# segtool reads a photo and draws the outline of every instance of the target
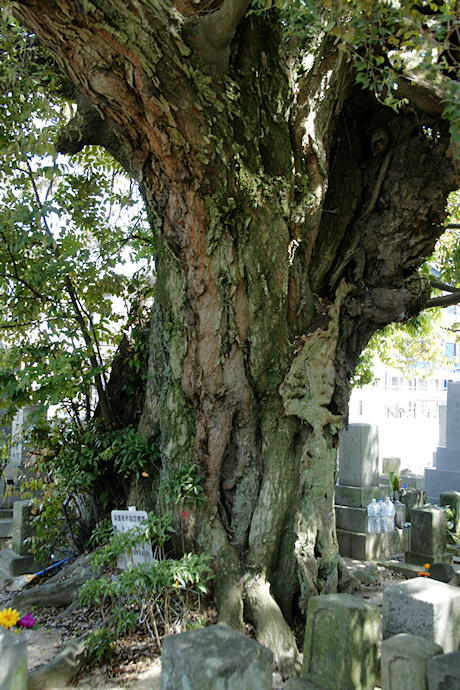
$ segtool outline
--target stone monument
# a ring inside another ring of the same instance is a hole
[[[438,446],[435,459],[435,468],[425,468],[425,489],[428,502],[438,504],[441,493],[447,491],[460,491],[460,382],[448,382],[445,431],[445,445]],[[440,443],[444,440],[444,433],[443,424],[440,423]]]
[[[367,506],[373,498],[378,499],[389,495],[389,486],[379,486],[379,450],[378,427],[368,424],[349,424],[348,429],[342,433],[339,451],[339,483],[335,486],[336,522],[339,551],[342,556],[365,560],[387,557],[408,550],[406,531],[398,529],[388,532],[377,534],[367,534]]]

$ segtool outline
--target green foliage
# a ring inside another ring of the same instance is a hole
[[[95,659],[110,658],[113,650],[113,644],[118,638],[142,624],[161,648],[160,627],[166,637],[171,628],[186,627],[186,619],[191,597],[196,597],[207,592],[207,583],[211,576],[208,556],[187,553],[180,559],[165,558],[164,547],[172,532],[172,517],[158,517],[150,513],[142,529],[113,534],[109,542],[102,545],[92,555],[93,568],[99,575],[89,579],[81,590],[80,599],[82,603],[99,605],[104,623],[103,627],[91,633],[88,643],[89,652]],[[149,563],[144,563],[138,566],[131,565],[120,572],[116,572],[116,561],[123,552],[130,553],[135,546],[146,542],[151,541],[160,557]],[[105,613],[106,606],[110,606],[110,618]],[[95,538],[99,539],[102,533],[99,529]],[[103,530],[106,535],[109,529],[106,525]]]
[[[442,88],[446,94],[446,107],[443,115],[451,121],[451,134],[454,142],[460,142],[460,86],[458,82],[460,62],[460,52],[457,44],[460,24],[458,0],[449,0],[253,0],[253,11],[264,13],[275,8],[280,14],[288,47],[294,50],[306,41],[316,40],[327,35],[356,67],[356,82],[372,91],[380,101],[396,109],[407,102],[398,95],[398,82],[405,73],[411,79],[417,78]]]
[[[126,320],[124,304],[138,303],[141,292],[145,292],[145,258],[151,258],[151,248],[144,232],[147,223],[137,191],[113,159],[101,150],[90,147],[70,160],[56,154],[54,143],[70,112],[56,66],[32,36],[11,22],[0,22],[0,82],[4,96],[0,114],[0,337],[5,347],[0,351],[0,403],[11,413],[25,404],[63,405],[70,416],[90,418],[104,395],[106,372],[123,327],[127,336],[136,328],[133,318]],[[144,266],[139,277],[130,280],[120,272],[127,258],[137,261],[142,253]],[[139,368],[145,357],[145,336],[131,365]],[[114,298],[121,305],[114,309]]]
[[[159,454],[155,447],[145,438],[130,428],[119,430],[108,428],[101,419],[86,424],[74,425],[67,420],[41,421],[31,429],[29,444],[38,449],[31,458],[37,473],[36,477],[21,480],[21,489],[24,496],[34,497],[34,526],[37,534],[29,539],[31,550],[41,560],[48,559],[50,549],[55,553],[79,552],[83,549],[94,527],[112,505],[123,504],[126,498],[123,480],[132,476],[138,476],[147,469],[150,474],[159,464]]]
[[[204,495],[200,477],[193,463],[185,463],[180,466],[169,470],[165,483],[165,489],[168,496],[172,499],[174,503],[179,504],[181,507],[188,504],[198,509],[206,500]]]
[[[387,367],[399,370],[405,378],[419,377],[426,378],[432,374],[434,368],[442,366],[448,366],[449,360],[444,355],[441,348],[442,338],[441,309],[433,309],[421,313],[416,317],[404,323],[393,323],[373,335],[361,357],[354,376],[353,385],[360,387],[369,383],[376,383],[374,376],[373,360],[376,356]]]
[[[429,262],[435,266],[440,272],[440,280],[454,287],[460,287],[460,255],[459,228],[454,227],[450,228],[448,227],[436,244],[435,251]],[[445,224],[460,225],[460,190],[450,194],[447,209],[449,213]]]
[[[131,476],[139,477],[142,471],[146,470],[149,464],[153,461],[159,461],[159,453],[153,449],[147,438],[139,434],[133,428],[125,428],[125,429],[113,431],[103,437],[105,442],[112,437],[114,441],[99,455],[99,459],[107,463],[112,463],[116,472],[127,478]]]

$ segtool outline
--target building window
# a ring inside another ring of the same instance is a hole
[[[457,353],[457,348],[456,343],[445,343],[445,356],[449,358],[455,358]]]
[[[390,388],[391,390],[398,391],[403,389],[403,378],[401,377],[391,376],[390,378],[389,376]]]
[[[400,417],[402,411],[399,403],[393,403],[395,404],[390,404],[385,406],[385,417],[389,419],[395,419]]]
[[[419,401],[417,408],[416,418],[424,418],[429,417],[428,402],[426,401]]]

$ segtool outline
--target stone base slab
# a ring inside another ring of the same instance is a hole
[[[356,532],[366,532],[368,519],[366,508],[360,508],[344,506],[335,506],[336,520],[336,526],[340,529]]]
[[[0,538],[8,537],[12,537],[13,529],[13,519],[11,518],[8,518],[4,519],[0,519]]]
[[[14,579],[11,575],[1,568],[0,569],[0,591],[2,590],[14,580]]]
[[[401,484],[405,484],[407,489],[411,489],[419,491],[425,491],[425,477],[421,475],[417,475],[409,474],[406,475],[402,474],[401,477]]]
[[[425,562],[431,564],[436,562],[453,563],[453,555],[450,553],[426,554],[421,553],[412,551],[405,551],[405,559],[406,563],[408,563],[422,566]]]
[[[427,497],[429,497],[429,501],[436,504],[439,503],[440,494],[447,491],[460,491],[460,471],[455,472],[433,468],[425,468],[425,488]]]
[[[454,472],[460,472],[460,449],[456,448],[444,447],[438,447],[436,453],[436,470],[444,470]]]
[[[191,690],[211,689],[240,690],[244,688],[256,688],[262,690],[272,689],[272,675],[273,657],[272,652],[254,640],[221,625],[215,625],[203,629],[184,632],[180,634],[168,636],[164,642],[161,658],[162,664],[161,690],[177,690],[181,688]]]
[[[377,502],[380,497],[384,498],[381,485],[377,485],[364,487],[359,487],[341,484],[337,484],[335,487],[335,501],[336,505],[361,508],[367,507],[367,506],[374,497]]]
[[[44,565],[36,562],[33,555],[19,555],[11,549],[2,549],[0,552],[0,568],[13,577],[16,577],[24,574],[35,573],[43,569]]]
[[[400,633],[416,635],[440,645],[446,654],[457,650],[460,643],[460,590],[456,587],[424,577],[420,577],[386,587],[383,594],[382,615],[382,634],[384,640]]]
[[[391,532],[376,534],[353,532],[348,530],[336,529],[339,548],[339,552],[341,556],[361,560],[375,560],[383,558],[387,558],[393,555],[401,553],[407,550],[410,531],[409,529],[401,530],[397,528]]]
[[[429,690],[440,690],[452,688],[453,689],[460,687],[460,650],[443,655],[433,657],[427,660],[427,677]]]

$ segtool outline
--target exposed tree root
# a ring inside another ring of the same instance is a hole
[[[301,675],[301,662],[293,632],[286,622],[278,605],[270,593],[270,585],[262,574],[255,574],[246,576],[244,584],[244,601],[248,615],[256,627],[258,641],[273,652],[275,662],[279,671],[289,676]]]
[[[219,623],[241,632],[244,632],[242,586],[241,581],[241,569],[236,551],[228,543],[225,532],[219,520],[215,520],[213,526],[213,543],[212,552],[214,559],[214,594],[219,614]]]

